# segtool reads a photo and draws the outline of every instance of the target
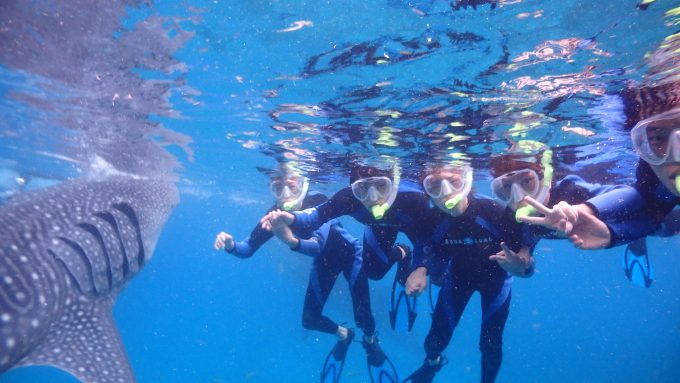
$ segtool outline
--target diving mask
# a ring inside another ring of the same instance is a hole
[[[532,169],[524,169],[518,171],[510,172],[502,175],[494,179],[491,184],[491,189],[494,196],[499,200],[507,204],[518,203],[522,201],[524,197],[529,196],[541,202],[545,202],[543,200],[547,194],[548,189],[541,180],[537,173]]]
[[[680,107],[667,112],[663,113],[641,121],[631,130],[631,137],[634,149],[639,154],[640,158],[652,165],[659,165],[669,162],[680,162]]]
[[[428,175],[423,181],[423,187],[426,193],[433,199],[439,199],[443,197],[450,197],[445,202],[446,209],[452,209],[469,194],[472,186],[473,170],[468,166],[458,167],[452,166],[448,166],[437,171],[437,173]]]
[[[308,188],[308,181],[305,177],[299,176],[289,176],[287,177],[275,178],[270,183],[270,190],[275,198],[277,199],[278,203],[283,209],[288,211],[293,209],[305,198]]]

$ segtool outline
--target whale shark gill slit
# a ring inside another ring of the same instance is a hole
[[[80,257],[84,264],[87,268],[88,285],[93,286],[95,295],[97,293],[95,284],[94,279],[94,274],[93,267],[90,260],[85,252],[81,246],[76,242],[69,239],[65,237],[60,236],[57,238],[69,247]],[[70,267],[67,267],[72,275],[73,276],[77,277],[77,273],[72,272],[75,270],[70,270]],[[65,262],[66,266],[69,264]]]
[[[142,235],[140,227],[138,218],[133,208],[129,204],[123,203],[113,204],[113,207],[125,215],[129,219],[133,226],[135,230],[139,249],[138,256],[138,264],[140,269],[144,265],[145,261],[145,254],[144,245],[142,241]]]
[[[103,238],[98,228],[92,224],[86,223],[78,223],[77,226],[90,233],[97,241],[102,250],[104,260],[106,264],[106,272],[108,284],[109,291],[113,285],[113,279],[110,258]]]
[[[86,294],[86,292],[83,288],[78,278],[74,274],[65,261],[51,250],[48,249],[47,252],[49,254],[55,259],[55,261],[62,265],[67,274],[78,290],[82,294]]]
[[[103,211],[105,212],[97,212],[93,214],[100,218],[109,224],[113,229],[118,239],[118,243],[122,254],[122,265],[123,279],[126,279],[130,274],[130,269],[128,261],[128,258],[121,234],[120,230],[114,216],[111,213]]]

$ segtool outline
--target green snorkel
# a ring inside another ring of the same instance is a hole
[[[445,207],[450,210],[454,209],[457,205],[467,197],[471,189],[473,181],[473,173],[471,169],[466,173],[465,182],[465,187],[462,192],[457,194],[452,198],[444,202]]]
[[[392,190],[390,195],[388,199],[385,203],[380,204],[371,206],[370,210],[373,216],[377,220],[381,220],[389,209],[396,198],[400,181],[400,170],[399,165],[395,162],[393,169],[393,175]]]
[[[288,201],[281,203],[281,208],[286,211],[290,211],[299,210],[300,207],[303,200],[306,196],[309,186],[309,181],[305,178],[303,183],[302,190],[299,197],[293,200]]]
[[[675,187],[678,194],[680,194],[680,174],[675,177]]]
[[[543,181],[541,186],[541,190],[535,198],[537,201],[543,203],[546,196],[552,185],[553,173],[554,169],[552,163],[553,151],[548,149],[544,151],[541,160],[541,165],[544,171]],[[518,223],[521,217],[525,217],[532,216],[536,211],[535,207],[529,205],[516,209],[515,218]],[[677,178],[676,183],[677,185]]]

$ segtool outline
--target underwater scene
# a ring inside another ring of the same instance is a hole
[[[673,0],[342,0],[195,0],[191,1],[1,0],[0,5],[0,383],[199,383],[651,382],[680,382],[680,203],[680,2]]]

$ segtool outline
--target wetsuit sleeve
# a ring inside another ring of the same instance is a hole
[[[584,203],[594,210],[595,216],[606,224],[610,232],[611,238],[611,242],[609,247],[614,247],[619,246],[653,233],[657,229],[658,225],[646,208],[647,204],[642,194],[635,188],[628,186],[618,186],[604,193],[596,195]]]
[[[250,235],[243,240],[235,243],[233,250],[225,250],[226,252],[234,255],[240,258],[249,258],[258,250],[260,246],[269,240],[274,235],[269,231],[265,230],[258,224],[252,231]],[[267,213],[275,209],[274,208],[270,208]]]
[[[344,188],[337,193],[327,201],[315,207],[292,213],[295,217],[291,228],[296,229],[309,229],[318,227],[332,219],[345,215],[350,214],[356,206],[356,200],[352,195],[351,188]]]
[[[644,204],[644,200],[641,193],[634,188],[629,186],[621,185],[622,186],[613,187],[609,190],[603,193],[593,194],[593,196],[585,202],[594,211],[596,216],[601,220],[606,222],[610,220],[624,218],[630,216],[634,213],[639,211]]]
[[[296,247],[290,248],[293,250],[307,255],[314,256],[319,255],[324,248],[329,237],[330,230],[333,230],[335,225],[337,225],[336,221],[333,220],[322,225],[319,229],[315,231],[309,239],[302,239],[298,238],[299,241]]]

